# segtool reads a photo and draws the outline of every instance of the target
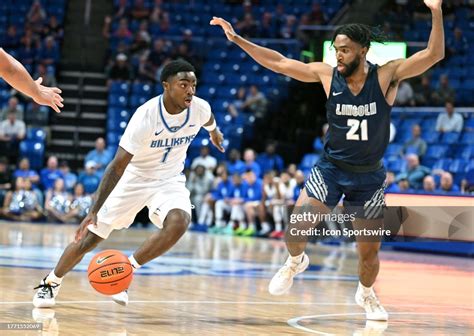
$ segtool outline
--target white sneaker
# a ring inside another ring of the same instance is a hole
[[[355,300],[357,304],[361,307],[365,309],[366,315],[366,319],[370,320],[381,321],[388,321],[388,314],[380,303],[376,296],[374,291],[372,290],[368,296],[364,296],[362,290],[358,289],[355,296]]]
[[[129,301],[128,295],[128,291],[126,290],[124,291],[119,293],[111,296],[114,302],[115,302],[120,305],[125,306],[127,306]]]
[[[46,283],[46,277],[39,283],[41,284],[33,289],[38,289],[33,299],[33,305],[37,308],[47,308],[51,307],[55,305],[55,298],[58,294],[61,285],[53,282],[49,283]]]
[[[305,253],[300,263],[296,263],[292,261],[291,256],[290,255],[282,268],[275,274],[270,283],[268,289],[271,295],[281,295],[287,292],[291,287],[293,283],[293,278],[298,274],[303,272],[307,268],[309,264],[309,258]]]

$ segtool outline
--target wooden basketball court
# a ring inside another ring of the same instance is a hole
[[[296,335],[308,333],[323,335],[474,335],[474,290],[473,263],[471,259],[399,252],[381,252],[381,269],[376,287],[379,298],[391,316],[388,323],[375,322],[367,323],[362,309],[355,304],[353,298],[357,284],[357,257],[353,246],[308,245],[311,266],[306,272],[298,276],[290,293],[280,297],[271,296],[267,291],[268,282],[287,257],[284,242],[261,239],[218,236],[188,232],[170,252],[142,268],[135,276],[129,293],[131,302],[128,307],[122,307],[94,291],[88,282],[86,271],[92,252],[65,278],[55,309],[34,309],[31,302],[34,292],[33,288],[54,266],[64,248],[73,237],[75,226],[12,223],[0,222],[0,323],[43,322],[43,332],[0,330],[1,335],[194,335],[258,335]],[[99,247],[119,249],[128,254],[143,241],[150,231],[143,229],[115,232]]]

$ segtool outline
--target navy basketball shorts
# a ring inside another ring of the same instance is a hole
[[[349,172],[340,168],[323,157],[312,169],[310,174],[305,184],[306,191],[309,196],[318,200],[327,206],[332,209],[338,204],[343,196],[343,204],[346,212],[354,214],[355,218],[376,219],[382,218],[385,205],[385,200],[384,196],[386,172],[383,166],[374,172],[362,173]]]

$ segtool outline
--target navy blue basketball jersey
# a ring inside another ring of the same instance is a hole
[[[369,63],[369,71],[364,85],[361,91],[357,96],[353,95],[348,86],[344,77],[334,68],[329,96],[326,104],[327,116],[329,127],[324,148],[327,155],[331,158],[353,165],[370,165],[375,164],[381,160],[389,142],[391,106],[387,103],[378,81],[377,70],[378,66]]]

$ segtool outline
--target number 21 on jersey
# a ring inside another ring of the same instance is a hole
[[[347,119],[347,124],[350,128],[348,132],[346,134],[346,139],[349,140],[353,140],[360,141],[358,140],[367,141],[368,139],[368,134],[367,119],[362,119],[364,120],[360,121],[357,119]]]

